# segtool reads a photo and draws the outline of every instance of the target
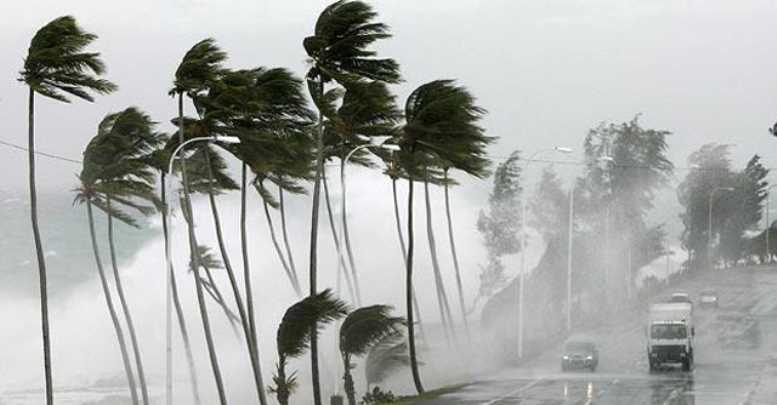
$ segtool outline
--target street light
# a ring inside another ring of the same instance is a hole
[[[519,303],[518,348],[518,359],[523,358],[524,322],[524,285],[526,269],[526,262],[525,258],[526,252],[526,197],[525,192],[521,194],[521,258],[521,264],[519,278],[519,294],[518,299]],[[521,173],[527,173],[529,164],[534,161],[536,157],[542,153],[550,152],[571,153],[571,148],[557,146],[553,148],[539,150],[529,157],[525,162]]]
[[[707,255],[708,261],[711,265],[712,235],[712,220],[713,204],[713,200],[714,196],[717,191],[722,191],[733,192],[735,189],[732,187],[715,187],[711,192],[709,197],[708,210],[708,226]]]
[[[165,240],[165,255],[167,271],[166,282],[166,390],[166,404],[172,405],[172,277],[172,271],[171,234]],[[167,212],[164,218],[166,229],[170,230],[169,223],[170,205],[168,201],[170,192],[170,179],[173,174],[173,167],[177,154],[187,145],[192,143],[205,141],[214,143],[216,142],[224,144],[236,144],[240,143],[240,139],[233,136],[216,136],[212,137],[196,137],[188,140],[182,143],[174,150],[170,156],[167,173],[165,180],[165,186],[168,191],[165,195],[164,208]]]

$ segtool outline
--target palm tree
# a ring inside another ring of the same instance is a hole
[[[109,81],[99,78],[106,70],[98,52],[83,52],[98,36],[83,31],[72,16],[64,16],[55,19],[38,30],[31,41],[19,79],[29,87],[28,108],[28,151],[31,221],[39,272],[44,368],[47,405],[53,404],[53,390],[48,311],[47,278],[46,266],[38,223],[35,160],[34,105],[34,97],[36,93],[68,104],[70,95],[90,102],[94,99],[91,93],[107,94],[115,90],[116,86]]]
[[[143,215],[150,215],[158,203],[153,191],[154,172],[145,160],[146,156],[161,145],[161,140],[154,132],[155,123],[144,113],[132,106],[121,112],[108,115],[101,123],[95,145],[86,153],[101,153],[101,156],[91,158],[96,161],[105,159],[101,172],[97,173],[104,194],[105,202],[104,211],[108,217],[108,233],[111,261],[116,289],[127,326],[134,355],[143,402],[149,404],[149,399],[147,385],[135,328],[119,272],[116,256],[113,221],[114,217],[125,224],[138,228],[138,223],[124,210],[131,209]],[[143,202],[149,202],[154,205],[143,205]]]
[[[159,148],[149,154],[146,158],[148,165],[156,169],[160,176],[160,193],[159,197],[160,205],[158,210],[161,216],[163,231],[163,236],[165,240],[165,250],[169,247],[168,239],[170,239],[167,216],[172,214],[167,204],[167,200],[166,179],[169,159],[172,152],[168,147],[170,138],[167,134],[159,133],[157,135],[160,139],[160,143],[166,146],[163,148]],[[192,394],[196,405],[201,405],[201,400],[199,394],[197,373],[190,341],[188,330],[183,312],[179,295],[175,273],[172,263],[170,263],[169,275],[170,279],[172,300],[175,310],[176,316],[184,347],[187,363]]]
[[[274,393],[278,402],[282,405],[288,405],[290,396],[297,386],[296,373],[288,374],[286,368],[290,359],[300,357],[310,347],[310,343],[323,325],[341,318],[347,314],[347,304],[333,297],[331,290],[327,289],[319,293],[307,297],[296,303],[287,309],[278,328],[276,340],[278,355],[278,361],[275,375],[273,377],[274,386],[270,387],[270,391]]]
[[[185,93],[190,97],[194,97],[203,92],[216,80],[221,69],[220,65],[226,58],[226,54],[218,48],[213,39],[206,39],[194,45],[184,56],[175,73],[174,87],[169,93],[178,97],[178,120],[180,124],[178,134],[180,143],[185,142],[185,130],[183,108],[183,97]],[[195,262],[194,269],[195,285],[200,313],[209,354],[210,361],[219,398],[221,405],[227,404],[218,358],[216,353],[208,314],[199,273],[199,260],[197,249],[198,244],[194,230],[193,220],[187,220],[188,236],[191,256]],[[184,211],[191,213],[191,203],[185,163],[181,167],[182,180],[184,192]]]
[[[304,136],[305,130],[312,119],[312,114],[307,108],[300,81],[284,68],[268,69],[261,67],[248,70],[222,71],[207,93],[196,97],[194,101],[207,133],[214,135],[225,134],[238,136],[242,142],[228,149],[242,162],[241,179],[241,202],[240,227],[246,297],[245,305],[247,310],[242,318],[247,324],[247,341],[254,365],[254,371],[261,404],[267,403],[264,395],[258,351],[250,268],[248,257],[248,242],[246,224],[246,203],[248,176],[248,167],[259,177],[265,176],[270,170],[285,173],[279,165],[293,158],[299,159],[304,157],[292,155],[293,151],[287,147],[287,138]],[[242,304],[236,284],[233,284],[239,311]]]
[[[370,386],[384,381],[390,375],[399,369],[410,365],[410,360],[407,351],[407,343],[400,341],[404,338],[401,333],[396,334],[387,335],[371,348],[368,353],[365,362],[365,369],[366,391],[369,392]]]
[[[351,371],[354,367],[351,361],[354,357],[363,356],[373,347],[382,342],[385,338],[399,334],[399,329],[404,323],[404,319],[400,317],[391,317],[392,307],[385,305],[374,305],[360,308],[350,313],[342,323],[339,333],[339,346],[344,366],[344,388],[350,405],[356,405],[355,388]]]
[[[449,80],[437,80],[425,84],[414,90],[408,98],[405,105],[405,124],[402,128],[398,143],[402,149],[399,157],[403,170],[408,175],[408,236],[406,278],[406,302],[408,323],[408,341],[412,373],[415,386],[420,395],[424,391],[420,376],[416,354],[412,307],[414,234],[413,229],[413,179],[424,178],[424,160],[430,156],[447,162],[460,170],[478,176],[485,165],[485,147],[493,138],[486,137],[477,123],[486,111],[476,105],[474,98],[466,89]]]
[[[315,144],[316,158],[316,168],[314,180],[310,242],[309,281],[310,295],[315,295],[317,291],[317,254],[318,222],[321,182],[321,178],[324,166],[324,118],[326,106],[325,96],[327,83],[334,81],[341,83],[354,79],[363,78],[396,84],[400,79],[398,64],[392,59],[379,59],[370,47],[375,42],[390,36],[388,28],[384,23],[374,22],[377,15],[368,4],[361,1],[340,0],[325,8],[319,16],[315,25],[314,35],[304,38],[303,45],[310,60],[311,67],[306,77],[311,97],[318,110],[318,121]],[[311,343],[311,365],[314,405],[322,405],[319,379],[317,338],[314,333]]]

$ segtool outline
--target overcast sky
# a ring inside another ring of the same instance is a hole
[[[483,125],[501,140],[492,149],[494,156],[503,156],[516,147],[528,151],[559,145],[580,149],[586,130],[603,120],[625,121],[642,112],[644,125],[673,131],[670,141],[672,159],[682,166],[689,152],[705,142],[736,143],[735,156],[738,165],[755,152],[762,154],[769,166],[777,166],[773,151],[777,143],[765,130],[777,117],[777,4],[772,0],[655,0],[647,1],[625,0],[387,0],[371,2],[396,36],[380,45],[381,54],[399,60],[406,82],[396,88],[401,100],[417,85],[436,78],[455,78],[470,87],[490,113]],[[213,36],[230,55],[229,67],[287,66],[302,76],[305,70],[305,54],[300,41],[311,32],[316,16],[328,2],[309,0],[151,0],[120,1],[71,0],[0,1],[3,28],[0,43],[0,140],[26,143],[26,88],[16,80],[31,37],[38,28],[63,13],[75,15],[84,28],[100,36],[92,48],[101,52],[108,67],[107,77],[121,86],[119,91],[92,104],[82,102],[66,105],[39,98],[37,121],[38,150],[78,157],[103,115],[135,104],[168,127],[177,106],[167,95],[174,71],[184,52],[200,39]],[[25,154],[2,147],[0,151],[1,188],[25,186]],[[42,160],[39,179],[44,189],[68,190],[72,187],[77,166]]]

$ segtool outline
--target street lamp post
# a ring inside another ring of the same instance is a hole
[[[358,151],[370,148],[383,149],[391,151],[397,151],[401,148],[397,145],[389,145],[385,143],[392,138],[388,136],[380,136],[372,137],[360,136],[361,139],[369,142],[356,147],[349,152],[343,160],[340,174],[341,188],[341,199],[340,203],[341,217],[341,224],[342,228],[339,237],[340,237],[341,255],[345,242],[345,232],[347,219],[346,214],[346,168],[349,160]],[[361,294],[356,272],[354,270],[354,281],[357,305],[361,305]]]
[[[527,188],[526,187],[521,195],[521,259],[519,279],[518,306],[519,304],[518,347],[518,359],[523,358],[524,326],[524,285],[526,269],[526,246],[527,242],[526,233],[526,196]],[[521,173],[525,176],[529,165],[536,157],[542,153],[550,152],[571,153],[572,148],[558,147],[548,149],[544,149],[537,151],[526,160]]]
[[[172,266],[171,240],[172,236],[170,232],[165,240],[165,254],[167,274],[166,275],[166,383],[165,396],[167,405],[172,405],[172,369],[173,365],[172,356]],[[240,143],[239,138],[231,136],[218,136],[214,137],[195,137],[184,142],[177,147],[170,156],[167,173],[165,179],[167,192],[165,195],[164,208],[167,212],[164,218],[166,229],[170,230],[169,223],[170,209],[169,199],[171,179],[170,179],[173,174],[173,167],[177,154],[187,145],[197,142],[219,142],[225,144],[235,144]]]
[[[711,255],[712,247],[712,222],[713,204],[713,200],[715,195],[717,191],[722,191],[733,192],[735,188],[729,187],[715,187],[711,192],[709,197],[708,208],[708,220],[707,251],[707,258],[709,263],[711,264],[712,254]]]

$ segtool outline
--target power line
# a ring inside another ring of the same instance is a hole
[[[82,161],[61,156],[53,154],[40,151],[35,151],[35,154],[53,159],[58,160],[64,161],[77,164],[82,164]],[[16,149],[21,150],[27,152],[28,148],[6,141],[0,140],[0,144]]]

